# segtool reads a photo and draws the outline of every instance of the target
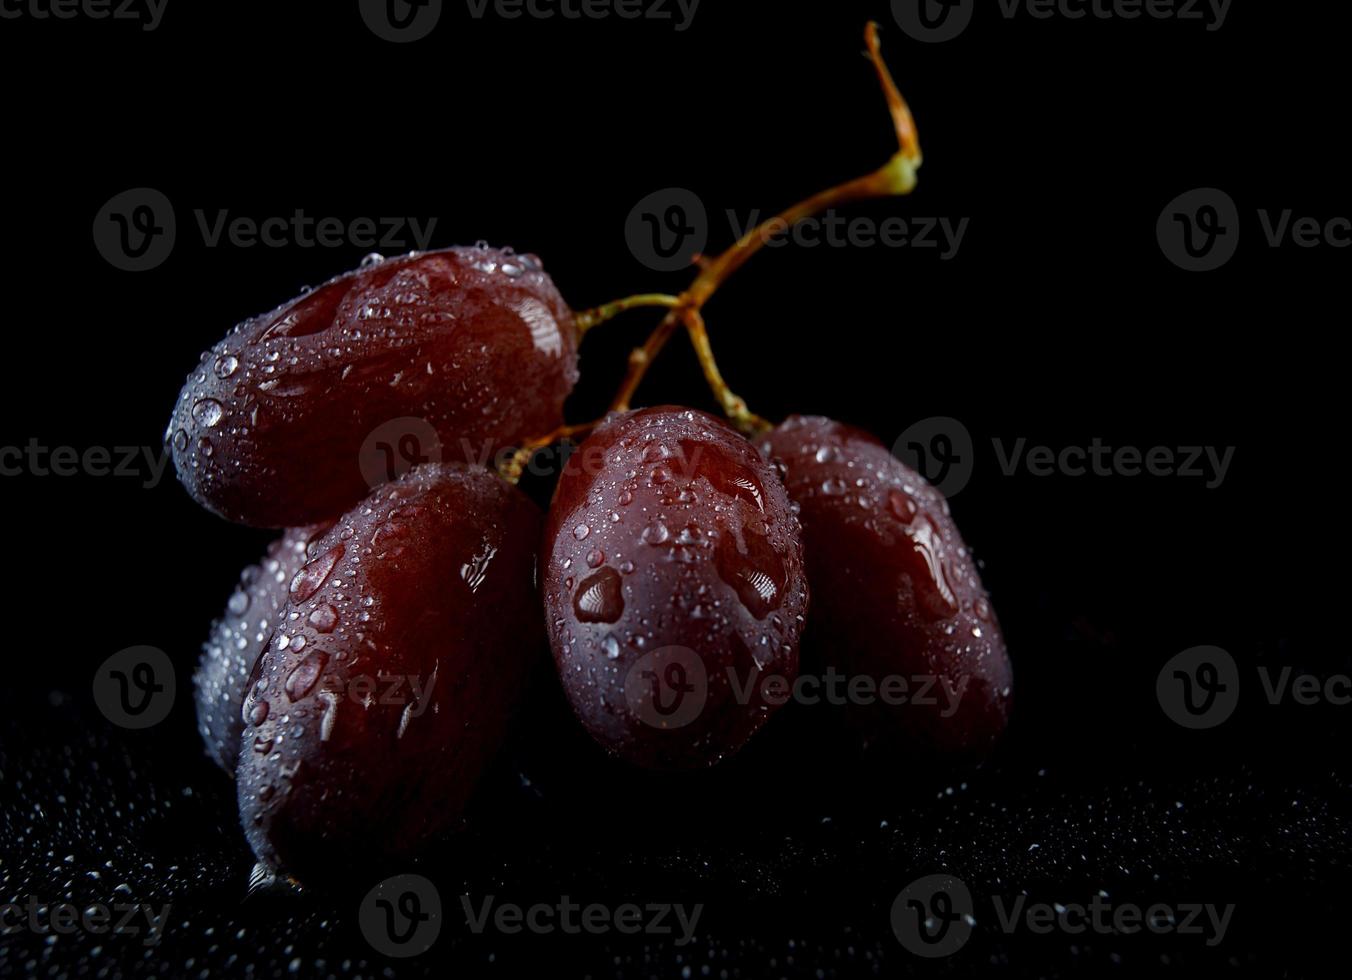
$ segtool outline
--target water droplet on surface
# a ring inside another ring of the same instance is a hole
[[[336,609],[330,604],[323,604],[311,612],[307,620],[319,633],[329,633],[335,628],[339,617]]]
[[[267,720],[270,709],[268,701],[257,701],[251,707],[247,708],[244,719],[247,725],[254,727],[261,725]]]
[[[597,568],[604,563],[605,559],[604,552],[599,549],[594,549],[586,555],[586,562],[590,568]]]
[[[621,578],[615,570],[607,567],[600,570],[581,582],[574,603],[576,615],[580,621],[591,623],[601,622],[612,623],[618,620],[623,612],[624,604],[621,587]]]
[[[322,653],[315,652],[306,657],[289,675],[285,683],[285,691],[290,701],[295,702],[307,696],[318,680],[327,661],[327,656]]]
[[[911,496],[900,490],[894,489],[888,492],[888,508],[895,517],[904,523],[909,524],[914,518],[918,510],[917,504]]]
[[[239,364],[238,358],[232,355],[224,355],[217,358],[214,368],[216,376],[221,379],[226,379],[235,373]]]
[[[237,616],[241,616],[248,611],[250,603],[250,599],[247,593],[241,590],[237,590],[231,596],[227,604],[227,609],[230,614]]]
[[[297,603],[306,601],[314,595],[323,584],[345,552],[345,544],[339,543],[327,552],[311,561],[298,572],[291,582],[289,589],[292,600]]]
[[[602,646],[608,659],[614,660],[619,658],[620,652],[620,645],[614,634],[607,634],[602,641]]]
[[[641,536],[643,541],[648,544],[656,546],[664,543],[669,539],[670,534],[669,530],[664,523],[657,521],[646,526],[643,531]]]
[[[747,552],[741,552],[730,536],[720,538],[715,557],[715,563],[721,578],[732,587],[745,607],[759,619],[763,619],[780,606],[784,589],[787,584],[787,573],[781,559],[765,536],[748,528],[743,531]]]
[[[209,428],[216,426],[221,420],[224,414],[224,409],[220,402],[213,399],[208,398],[200,400],[194,404],[191,413],[194,419],[200,424]]]
[[[590,534],[590,528],[584,524],[578,524],[573,531],[573,535],[578,541],[583,540]]]

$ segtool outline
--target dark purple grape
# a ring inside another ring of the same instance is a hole
[[[327,531],[327,525],[287,530],[283,537],[270,544],[262,561],[245,569],[223,615],[213,623],[194,677],[197,718],[208,755],[234,777],[243,722],[240,709],[250,673],[276,626],[287,599],[289,582],[305,563],[307,544]]]
[[[644,767],[678,768],[710,765],[737,751],[764,723],[779,704],[765,697],[765,683],[775,677],[791,684],[798,670],[798,645],[808,601],[798,524],[783,486],[750,444],[722,422],[702,412],[664,406],[613,417],[594,432],[567,462],[548,516],[543,557],[547,628],[562,682],[577,715],[594,738],[611,753]]]
[[[570,311],[534,257],[484,247],[454,248],[371,263],[339,277],[265,315],[242,323],[206,354],[184,385],[166,434],[181,481],[198,503],[227,519],[260,527],[300,526],[335,517],[365,496],[372,486],[397,476],[418,460],[488,462],[498,451],[553,430],[562,420],[562,406],[577,380],[577,331]],[[405,419],[422,420],[382,438],[376,429]]]
[[[289,599],[272,640],[255,667],[243,708],[244,723],[237,780],[241,821],[257,857],[269,866],[306,878],[334,877],[350,864],[409,854],[458,820],[477,780],[499,747],[529,666],[544,647],[535,569],[541,522],[539,511],[524,495],[487,469],[457,463],[418,467],[397,482],[380,488],[343,518],[310,549],[310,560],[289,582]]]
[[[870,737],[896,742],[922,756],[935,753],[981,755],[1005,729],[1011,705],[1012,673],[1001,630],[970,553],[954,524],[945,498],[867,433],[821,417],[792,417],[762,440],[762,451],[783,467],[785,485],[800,510],[814,605],[803,647],[815,667],[830,666],[851,677],[870,677],[874,686],[868,705],[850,711]],[[887,704],[878,695],[888,677],[906,680],[913,695],[926,683],[933,685],[923,699],[935,704]]]

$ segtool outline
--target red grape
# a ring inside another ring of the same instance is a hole
[[[237,587],[227,603],[224,615],[213,623],[194,678],[198,724],[209,756],[233,776],[238,758],[240,735],[242,730],[241,707],[249,675],[278,622],[278,618],[287,600],[288,583],[305,563],[307,544],[321,536],[329,524],[289,530],[270,546],[261,562],[244,569]]]
[[[289,582],[289,598],[271,642],[256,665],[243,708],[244,721],[237,780],[241,820],[254,851],[268,866],[308,877],[325,877],[352,860],[406,855],[459,819],[471,790],[499,746],[531,661],[545,647],[534,575],[542,515],[529,498],[487,469],[457,463],[422,466],[376,492],[341,519],[310,549],[311,559]]]
[[[799,506],[814,604],[803,649],[850,676],[872,678],[879,691],[885,678],[905,678],[917,696],[920,684],[933,682],[926,704],[886,705],[873,694],[871,706],[851,712],[871,736],[948,753],[980,753],[993,743],[1006,726],[1011,703],[1012,672],[1000,626],[943,496],[869,434],[822,417],[793,417],[766,436],[761,450],[782,466],[788,492]]]
[[[199,504],[228,519],[256,526],[299,526],[334,517],[365,496],[376,481],[363,472],[362,449],[377,426],[405,418],[422,419],[441,445],[397,447],[405,455],[485,463],[498,451],[554,429],[562,421],[562,405],[577,380],[577,331],[570,311],[535,258],[480,246],[444,250],[368,263],[260,317],[244,322],[204,355],[183,388],[166,434],[181,481]]]
[[[778,703],[764,697],[764,682],[776,675],[791,684],[797,673],[798,643],[808,603],[799,528],[784,487],[750,444],[719,420],[704,413],[665,406],[615,416],[599,427],[567,462],[547,520],[543,558],[546,619],[554,656],[572,707],[594,738],[611,753],[648,768],[679,768],[710,765],[735,752],[765,723]]]

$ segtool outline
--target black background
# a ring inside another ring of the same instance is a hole
[[[895,760],[855,760],[786,714],[740,757],[714,773],[660,778],[611,764],[574,731],[546,690],[463,836],[423,866],[447,902],[450,920],[432,953],[398,965],[374,954],[355,927],[355,893],[244,897],[251,861],[237,827],[231,786],[202,756],[191,713],[190,669],[210,621],[270,535],[230,526],[195,507],[171,476],[150,490],[134,478],[3,476],[9,568],[0,778],[3,900],[174,902],[170,930],[147,958],[133,939],[17,934],[0,939],[0,972],[317,973],[507,972],[540,957],[558,975],[814,976],[999,971],[1023,975],[1210,968],[1310,976],[1348,913],[1347,707],[1264,704],[1251,683],[1234,719],[1212,732],[1188,732],[1167,721],[1153,695],[1167,658],[1198,643],[1224,646],[1239,662],[1332,677],[1352,669],[1335,625],[1343,616],[1341,581],[1325,567],[1346,539],[1330,498],[1345,455],[1333,427],[1342,371],[1328,338],[1345,318],[1345,249],[1266,246],[1256,211],[1347,217],[1342,14],[1237,1],[1220,31],[1177,20],[1004,19],[984,1],[963,37],[937,46],[907,40],[885,4],[703,3],[686,32],[658,22],[475,19],[452,3],[429,39],[389,45],[364,28],[354,3],[170,3],[159,31],[117,22],[0,20],[5,116],[3,445],[155,446],[184,375],[231,324],[357,263],[368,248],[205,248],[192,214],[436,217],[434,247],[485,239],[538,254],[575,309],[641,290],[678,291],[690,276],[650,272],[626,248],[623,221],[641,196],[672,185],[695,190],[711,213],[711,251],[733,237],[725,213],[769,212],[878,165],[892,152],[890,128],[861,46],[865,20],[882,22],[885,54],[915,111],[927,158],[914,196],[852,207],[849,215],[970,217],[970,233],[951,262],[926,249],[787,247],[762,253],[708,306],[723,373],[763,416],[822,412],[869,428],[890,444],[912,423],[937,415],[961,419],[979,447],[973,479],[952,503],[1005,627],[1016,671],[1016,718],[1001,753],[980,773],[922,774]],[[891,934],[887,910],[905,883],[936,870],[960,875],[978,896],[1029,894],[1042,901],[1235,902],[1235,925],[1215,950],[1196,937],[1002,935],[989,927],[940,965],[914,960]],[[698,941],[683,949],[659,938],[469,935],[457,920],[459,892],[516,900],[683,901],[707,906]],[[1177,478],[1004,476],[990,447],[992,437],[1049,445],[1236,446],[1222,486]],[[161,646],[178,665],[179,703],[152,733],[125,733],[100,718],[88,694],[94,666],[134,643]],[[1174,196],[1203,185],[1226,189],[1242,213],[1239,254],[1219,272],[1187,275],[1168,263],[1155,240],[1155,219]],[[166,264],[140,275],[115,270],[93,247],[91,221],[111,195],[142,185],[163,190],[178,211],[178,243]],[[589,336],[570,418],[589,418],[608,402],[628,352],[655,318],[636,313]],[[678,337],[637,399],[712,407],[687,346]]]

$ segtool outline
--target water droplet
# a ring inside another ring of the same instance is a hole
[[[299,571],[290,583],[289,591],[293,602],[304,602],[314,595],[323,584],[345,552],[345,545],[340,542],[327,552],[311,561]]]
[[[312,611],[307,620],[319,633],[330,633],[335,627],[339,618],[336,608],[330,604],[323,604]]]
[[[910,524],[919,510],[914,499],[909,495],[900,490],[894,489],[888,492],[888,508],[897,519],[906,524]]]
[[[186,431],[180,427],[175,433],[173,437],[173,445],[176,450],[181,452],[186,449],[188,443],[188,439]]]
[[[306,657],[290,674],[285,683],[285,691],[288,697],[293,703],[307,696],[318,680],[327,661],[327,656],[319,652],[315,652]]]
[[[217,358],[214,368],[217,377],[223,379],[228,378],[236,372],[239,364],[238,358],[232,355],[224,355]]]
[[[385,261],[383,254],[376,252],[372,252],[363,257],[360,263],[360,268],[366,269],[379,265]]]
[[[624,608],[620,576],[615,570],[607,567],[590,576],[580,584],[574,603],[575,611],[580,621],[590,623],[599,622],[612,623],[618,620]]]
[[[744,554],[729,535],[719,539],[715,563],[721,578],[732,587],[745,607],[759,619],[763,619],[780,606],[784,589],[787,584],[787,575],[782,560],[764,535],[747,528],[743,532],[746,548]]]
[[[250,707],[246,711],[244,719],[247,725],[254,727],[261,725],[267,720],[270,709],[268,701],[257,701]]]
[[[241,616],[248,611],[250,603],[250,599],[247,593],[241,590],[237,590],[231,596],[227,604],[227,609],[230,614],[237,616]]]
[[[847,485],[844,480],[837,478],[830,478],[821,483],[821,491],[824,495],[831,496],[838,496],[843,494],[848,490]]]
[[[598,568],[605,560],[604,552],[599,549],[594,549],[586,555],[586,562],[590,568]]]
[[[268,754],[271,750],[273,743],[272,739],[259,736],[253,741],[253,751],[262,755]]]
[[[670,533],[665,524],[659,521],[655,521],[645,527],[641,536],[643,541],[648,544],[656,546],[664,543],[670,538]]]
[[[602,646],[608,659],[614,660],[619,658],[620,653],[620,645],[616,637],[612,634],[607,634],[602,641]]]
[[[580,541],[586,538],[590,532],[590,528],[584,524],[578,524],[573,531],[574,538]]]
[[[216,426],[222,419],[225,410],[219,401],[208,398],[195,403],[192,409],[192,416],[197,422],[208,428]]]

